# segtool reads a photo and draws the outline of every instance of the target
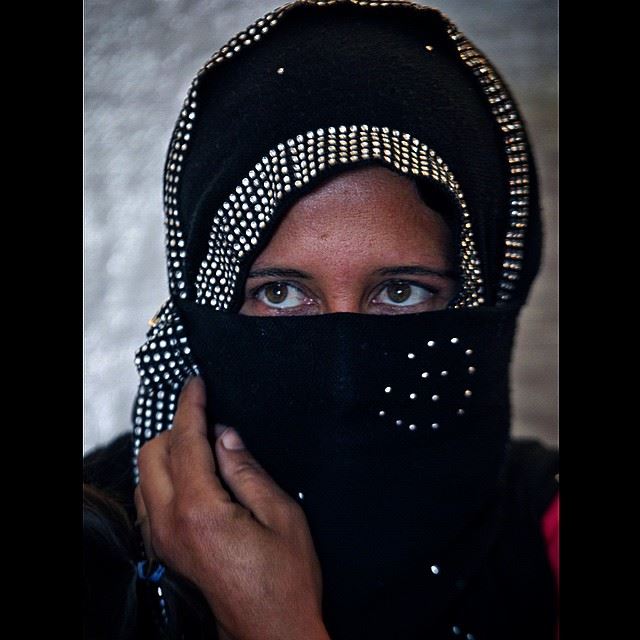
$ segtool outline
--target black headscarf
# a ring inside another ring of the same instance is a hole
[[[236,426],[251,451],[276,481],[304,506],[324,572],[324,619],[332,638],[433,637],[542,638],[551,627],[547,576],[542,570],[515,594],[532,602],[501,614],[498,606],[514,596],[489,559],[504,532],[508,488],[509,422],[508,368],[517,315],[540,263],[540,218],[533,162],[522,120],[502,80],[484,56],[438,11],[407,2],[327,2],[297,1],[276,10],[233,38],[201,69],[190,88],[171,140],[166,165],[164,187],[170,296],[152,322],[147,341],[136,354],[141,383],[134,411],[134,462],[143,443],[170,426],[183,380],[190,374],[202,374],[207,386],[209,419]],[[293,203],[332,175],[367,164],[380,165],[412,178],[453,212],[461,289],[447,310],[390,317],[344,313],[313,317],[264,318],[239,315],[247,271]],[[539,558],[540,547],[522,547],[529,558]]]

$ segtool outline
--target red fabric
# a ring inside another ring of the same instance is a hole
[[[541,525],[542,531],[547,547],[547,554],[552,571],[555,579],[556,587],[556,596],[559,597],[559,492],[558,492],[545,513],[542,519]],[[556,629],[556,638],[559,638],[559,628],[557,624]]]

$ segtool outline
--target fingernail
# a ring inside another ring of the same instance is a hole
[[[232,428],[227,428],[224,432],[221,437],[223,445],[227,450],[241,450],[245,448],[243,443],[236,431]]]
[[[218,423],[214,425],[214,434],[216,439],[218,439],[227,428],[230,428],[225,425]]]

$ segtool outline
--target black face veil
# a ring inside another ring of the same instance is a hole
[[[501,524],[505,465],[509,452],[509,362],[516,319],[538,267],[540,247],[539,211],[533,164],[522,120],[503,82],[484,56],[439,12],[407,2],[297,2],[275,10],[235,37],[207,62],[191,85],[171,141],[166,164],[164,194],[170,297],[159,311],[135,360],[142,378],[134,410],[134,462],[143,443],[170,427],[179,393],[186,376],[199,373],[206,382],[209,420],[234,426],[265,469],[305,510],[323,570],[325,622],[332,638],[445,637],[469,624],[497,639],[511,633],[496,611],[477,617],[459,604],[470,584],[496,607],[488,560]],[[455,217],[460,291],[447,310],[397,316],[372,316],[344,313],[312,317],[263,318],[238,315],[248,269],[293,203],[328,177],[367,163],[380,165],[409,177],[446,200]],[[522,638],[538,637],[549,620],[519,613]]]

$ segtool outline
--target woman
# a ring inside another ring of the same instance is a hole
[[[258,21],[216,53],[194,80],[172,137],[165,171],[165,204],[170,292],[135,360],[142,379],[134,411],[133,439],[121,439],[87,460],[86,481],[121,498],[130,519],[138,519],[149,563],[135,565],[113,512],[108,519],[99,496],[87,494],[92,562],[123,563],[113,583],[88,571],[90,588],[117,594],[122,614],[101,614],[123,626],[112,635],[159,633],[174,637],[290,638],[540,638],[552,636],[555,615],[553,575],[545,540],[555,509],[557,455],[533,443],[511,442],[509,435],[508,368],[516,319],[539,265],[540,225],[535,172],[522,121],[504,85],[486,59],[438,12],[405,2],[293,2]],[[87,623],[100,627],[101,613],[91,610]]]

